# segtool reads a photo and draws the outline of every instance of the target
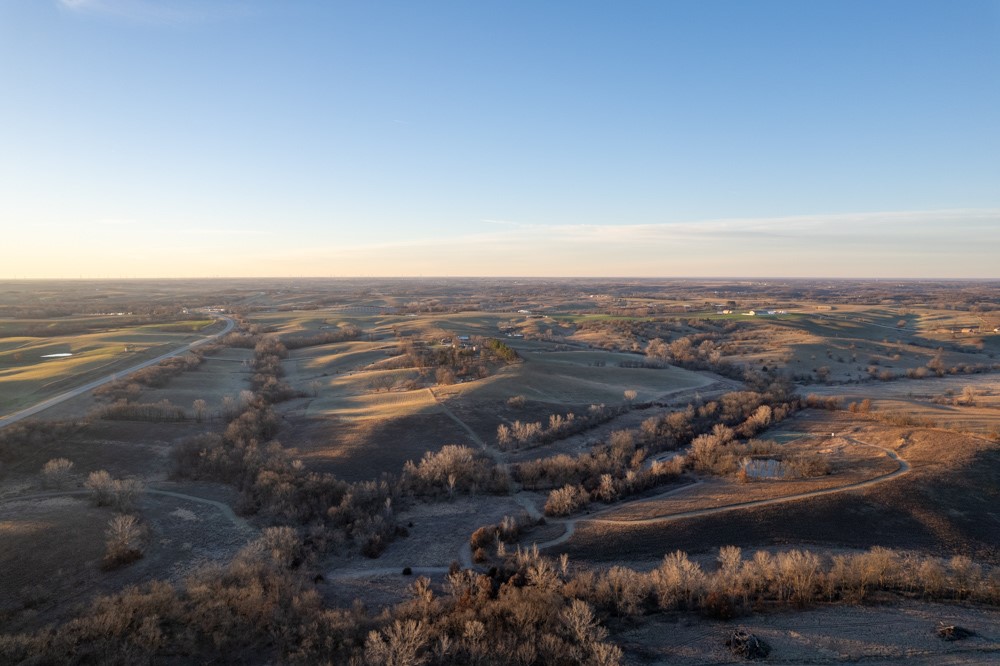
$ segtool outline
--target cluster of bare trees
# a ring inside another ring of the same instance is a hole
[[[0,636],[0,661],[17,664],[26,660],[60,662],[69,654],[82,663],[137,663],[165,657],[226,662],[250,659],[287,663],[418,664],[449,666],[459,664],[592,665],[611,666],[622,662],[623,651],[611,641],[601,620],[608,615],[634,617],[664,611],[697,613],[725,619],[758,609],[836,601],[859,602],[881,590],[938,601],[950,599],[991,604],[1000,603],[1000,569],[984,567],[963,556],[942,559],[879,548],[861,552],[824,556],[805,550],[744,554],[738,547],[721,547],[715,566],[702,566],[682,552],[669,553],[651,572],[617,566],[606,570],[578,569],[564,556],[554,562],[529,549],[501,553],[489,575],[454,569],[441,590],[422,577],[410,586],[410,598],[374,616],[360,608],[328,609],[310,582],[309,563],[299,535],[289,527],[267,528],[228,565],[204,568],[177,585],[157,581],[94,600],[86,610],[59,628]]]
[[[474,559],[478,562],[485,562],[488,557],[487,553],[490,548],[496,546],[499,555],[504,555],[506,550],[505,544],[515,544],[522,530],[522,525],[514,516],[505,516],[499,524],[484,525],[476,529],[470,537],[470,545],[473,551]]]
[[[105,533],[106,539],[106,551],[102,561],[102,569],[111,570],[119,568],[143,557],[142,543],[147,531],[145,526],[136,514],[117,513],[110,519]]]
[[[583,509],[592,501],[612,502],[678,478],[685,467],[696,467],[700,470],[721,470],[725,461],[727,473],[737,473],[741,459],[754,455],[760,444],[749,445],[735,442],[737,436],[749,438],[792,413],[800,406],[798,399],[779,394],[767,394],[748,391],[726,393],[717,400],[647,419],[637,429],[614,431],[607,442],[576,456],[561,454],[516,464],[513,468],[514,478],[529,489],[552,489],[546,505],[546,513],[555,516],[566,515]],[[678,456],[663,462],[646,462],[649,455],[663,451],[678,450],[702,437],[697,452],[690,456]]]
[[[354,324],[340,323],[337,328],[308,334],[294,334],[283,336],[281,342],[287,350],[291,350],[320,345],[357,340],[362,336],[362,330]]]
[[[166,386],[170,379],[200,366],[204,361],[204,347],[195,351],[163,360],[157,364],[137,371],[124,378],[104,385],[94,390],[94,395],[100,398],[106,398],[117,401],[122,400],[131,401],[137,398],[143,387],[160,388]]]
[[[436,382],[440,384],[450,384],[462,378],[483,378],[488,376],[499,367],[518,362],[519,358],[515,350],[497,339],[475,337],[467,343],[456,345],[432,346],[423,341],[401,338],[397,357],[378,364],[379,369],[415,368],[420,370],[422,378],[429,379],[432,372]]]
[[[395,518],[394,503],[400,498],[399,483],[392,478],[351,484],[330,475],[311,472],[274,438],[278,431],[279,419],[271,406],[258,397],[238,417],[231,421],[222,435],[209,433],[185,440],[174,452],[176,474],[189,478],[217,480],[233,485],[241,492],[237,509],[244,514],[258,514],[279,525],[294,527],[302,540],[307,538],[318,552],[356,545],[366,554],[376,556],[401,532]]]
[[[360,605],[350,609],[327,609],[304,573],[301,549],[295,534],[286,528],[268,528],[228,565],[204,568],[177,585],[157,581],[97,599],[74,619],[55,630],[0,636],[0,661],[17,664],[29,659],[54,664],[71,655],[79,663],[134,664],[165,658],[225,662],[265,661],[280,663],[341,663],[361,666],[412,665],[442,666],[508,664],[568,666],[575,664],[614,666],[621,663],[623,651],[612,643],[590,603],[564,595],[563,586],[541,563],[494,578],[456,569],[448,577],[443,589],[435,589],[427,578],[418,578],[410,588],[411,598],[378,615],[369,615]]]
[[[85,487],[91,491],[91,500],[97,506],[109,506],[120,512],[131,512],[135,510],[139,497],[143,490],[143,483],[137,479],[114,479],[106,470],[99,470],[90,473],[85,483]]]
[[[567,415],[550,414],[547,424],[540,422],[524,422],[517,420],[509,424],[500,424],[497,428],[497,441],[501,450],[511,450],[547,444],[588,430],[613,419],[627,411],[628,406],[610,407],[603,404],[591,404],[585,415],[577,415],[570,411]]]
[[[772,440],[752,439],[742,441],[737,438],[734,429],[717,424],[711,432],[700,435],[693,440],[689,451],[685,456],[677,458],[678,464],[691,468],[700,473],[727,476],[735,475],[739,480],[746,482],[753,480],[754,475],[751,469],[753,461],[762,458],[775,463],[777,475],[783,478],[807,478],[828,474],[831,468],[828,460],[819,454],[805,453],[790,453]]]
[[[739,547],[728,546],[720,549],[715,570],[707,570],[680,551],[666,555],[658,568],[646,573],[616,566],[605,572],[583,571],[571,583],[580,596],[601,609],[620,615],[639,615],[655,610],[695,610],[714,617],[728,618],[760,608],[781,605],[801,606],[822,601],[861,601],[876,591],[890,591],[932,599],[962,599],[994,604],[1000,602],[1000,570],[984,568],[963,555],[946,559],[903,553],[879,547],[864,552],[824,556],[805,550],[792,550],[775,553],[761,550],[746,558]]]
[[[552,488],[545,506],[546,515],[563,516],[584,509],[591,501],[612,502],[678,478],[682,468],[674,462],[647,462],[645,449],[637,447],[634,435],[631,431],[613,431],[608,442],[577,456],[562,454],[517,464],[514,469],[515,477],[527,488]]]
[[[109,522],[105,533],[106,539],[106,551],[102,563],[103,570],[111,570],[119,568],[143,557],[142,542],[146,533],[146,528],[137,512],[137,504],[144,487],[141,481],[133,478],[115,479],[105,470],[90,472],[84,486],[91,492],[91,501],[97,506],[105,506],[113,508],[116,512]]]
[[[251,378],[251,384],[255,392],[268,403],[275,403],[284,401],[300,395],[292,387],[281,379],[284,373],[281,363],[283,359],[287,358],[288,351],[281,341],[274,337],[262,337],[257,342],[254,348],[254,357],[251,363],[254,373]]]
[[[169,400],[164,399],[154,403],[148,403],[130,402],[125,399],[120,399],[111,404],[98,407],[93,411],[97,417],[106,420],[117,420],[163,422],[175,422],[187,420],[187,414],[183,408],[172,404]]]
[[[480,491],[495,493],[509,493],[511,483],[509,477],[503,469],[495,464],[487,457],[466,446],[456,445],[447,445],[437,452],[426,452],[418,464],[408,461],[404,466],[401,484],[407,491],[421,497],[430,498],[445,495],[450,499],[457,493],[473,493]]]

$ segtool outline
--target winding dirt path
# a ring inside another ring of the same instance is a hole
[[[655,497],[626,502],[585,517],[571,518],[563,521],[566,531],[560,537],[537,545],[539,549],[549,548],[566,542],[573,536],[577,523],[586,521],[619,525],[643,525],[663,523],[745,509],[791,502],[854,491],[890,481],[911,471],[910,463],[888,448],[844,436],[846,440],[857,445],[871,447],[881,450],[898,463],[897,469],[889,473],[869,479],[832,488],[821,489],[780,497],[736,503],[720,506],[630,520],[597,517],[601,514],[607,513],[636,502],[657,499],[695,487],[699,482],[673,490]]]
[[[858,490],[890,481],[911,471],[911,465],[893,450],[844,435],[844,439],[856,445],[879,449],[899,464],[896,470],[873,478],[836,487],[821,489],[768,499],[750,501],[631,520],[604,518],[600,516],[620,509],[625,506],[639,502],[652,501],[690,490],[705,482],[700,480],[651,497],[640,498],[611,506],[583,517],[570,518],[563,520],[547,519],[564,525],[564,533],[555,539],[535,544],[540,550],[564,544],[574,536],[577,523],[586,521],[619,525],[641,525],[663,523],[745,509],[797,501]],[[440,399],[428,388],[430,393],[446,415],[470,435],[472,439],[499,464],[506,465],[502,453],[486,443]],[[327,577],[331,579],[348,579],[402,573],[396,568],[379,568],[375,569],[348,569],[328,572]],[[534,503],[517,489],[511,497],[536,521],[543,515]],[[466,541],[459,550],[458,559],[463,568],[475,569],[470,544]],[[440,566],[412,567],[414,573],[444,573],[448,568]]]
[[[213,507],[221,512],[223,516],[239,530],[250,533],[257,531],[248,524],[246,520],[236,515],[230,506],[222,502],[174,491],[151,488],[145,488],[142,493],[147,494],[172,497]],[[18,501],[27,501],[52,497],[90,495],[92,491],[86,490],[69,490],[65,491],[51,491],[0,498],[0,504]]]

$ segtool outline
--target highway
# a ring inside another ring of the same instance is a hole
[[[124,377],[139,370],[156,364],[162,361],[190,351],[213,340],[220,338],[233,330],[235,323],[232,319],[221,315],[217,317],[226,321],[226,325],[223,330],[212,335],[138,364],[129,368],[115,372],[106,376],[42,401],[34,405],[0,418],[0,429],[37,414],[55,405],[93,390],[103,385]]]

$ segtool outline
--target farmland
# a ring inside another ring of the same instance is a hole
[[[68,335],[43,335],[58,328],[45,330],[41,321],[0,320],[0,330],[29,331],[36,335],[14,335],[0,339],[0,411],[5,415],[102,376],[125,369],[201,338],[200,333],[211,331],[215,320],[190,320],[160,324],[121,325],[121,319],[116,317],[67,318],[59,323],[63,328],[80,328],[97,332]]]
[[[754,286],[710,282],[556,282],[318,281],[258,283],[234,281],[106,288],[115,302],[99,310],[68,286],[34,285],[0,307],[0,397],[9,412],[98,377],[120,374],[117,380],[0,431],[0,529],[4,533],[2,631],[27,637],[46,625],[80,621],[76,612],[106,594],[129,604],[129,585],[160,580],[171,604],[199,604],[199,590],[226,597],[258,575],[280,595],[307,595],[314,613],[347,611],[358,597],[370,608],[355,627],[376,626],[378,611],[404,616],[411,611],[413,575],[426,576],[439,613],[458,612],[445,600],[462,575],[483,589],[508,585],[530,595],[538,575],[566,598],[586,599],[630,663],[661,659],[701,664],[719,658],[718,591],[711,587],[724,546],[743,548],[742,567],[807,548],[817,559],[816,585],[800,594],[839,602],[810,610],[791,610],[783,588],[748,588],[734,597],[735,612],[793,661],[837,640],[838,619],[874,613],[916,635],[901,617],[956,617],[985,631],[969,655],[992,651],[988,628],[947,600],[984,604],[981,617],[994,613],[1000,476],[1000,368],[986,285],[936,284],[896,294],[855,283],[819,287],[808,282]],[[879,612],[857,604],[836,558],[864,558],[890,549],[897,566],[941,570],[941,588],[918,603],[902,580],[872,590],[888,606]],[[672,606],[662,590],[665,556],[683,550],[705,577],[687,601]],[[138,531],[128,543],[142,556],[122,565],[108,556],[112,520],[121,513],[137,517]],[[235,328],[202,350],[132,374],[127,368],[221,331],[220,311]],[[872,639],[872,647],[842,651],[853,658],[900,653],[902,646]],[[953,589],[965,557],[977,568],[974,586]],[[794,646],[793,634],[821,621],[831,626],[827,634],[811,628],[810,646]],[[41,292],[58,316],[39,316],[32,306]],[[678,624],[678,639],[660,640],[654,632]],[[616,575],[635,584],[634,602],[623,591]],[[205,617],[216,611],[198,605],[185,611]]]

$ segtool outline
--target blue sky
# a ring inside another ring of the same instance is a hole
[[[1000,277],[1000,2],[837,1],[783,2],[341,2],[201,0],[5,0],[0,3],[0,226],[6,239],[0,278],[255,275],[460,275]]]

